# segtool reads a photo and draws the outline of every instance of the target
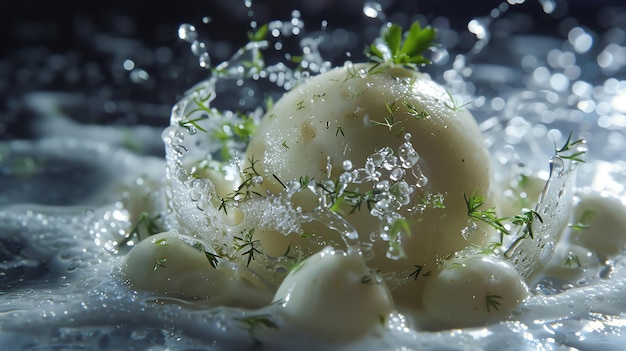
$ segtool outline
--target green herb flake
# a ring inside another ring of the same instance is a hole
[[[596,216],[596,212],[593,210],[588,209],[588,210],[583,211],[577,223],[569,225],[574,230],[585,230],[590,228],[591,226],[590,225]]]
[[[492,310],[490,309],[499,310],[501,304],[500,300],[504,299],[503,298],[502,296],[496,295],[491,295],[487,294],[485,298],[486,305],[487,311],[489,314]]]
[[[167,268],[166,262],[167,264],[167,259],[163,258],[161,259],[157,259],[154,264],[153,269],[155,271],[160,268]]]
[[[171,242],[167,239],[165,237],[154,242],[157,246],[168,246],[170,243]]]
[[[570,252],[566,255],[564,264],[566,268],[570,268],[574,266],[579,267],[577,268],[582,268],[582,266],[579,257],[575,254],[571,252]]]
[[[338,126],[336,132],[336,136],[338,136],[340,134],[345,137],[344,129],[340,126]]]
[[[417,280],[421,273],[424,267],[424,265],[414,265],[415,270],[409,275],[409,278],[413,277],[415,281]]]
[[[429,116],[427,112],[425,111],[419,111],[417,108],[411,101],[405,100],[403,103],[407,110],[407,113],[413,117],[417,120],[425,119]]]
[[[250,31],[248,33],[248,39],[250,42],[254,42],[263,41],[267,35],[268,31],[268,24],[264,24],[255,31],[254,32]]]

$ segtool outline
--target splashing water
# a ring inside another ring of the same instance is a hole
[[[215,64],[213,40],[201,41],[193,24],[181,25],[177,35],[189,46],[198,66],[220,78],[199,83],[173,108],[171,124],[162,134],[167,147],[166,162],[111,150],[126,144],[118,129],[109,134],[104,126],[91,133],[85,126],[46,121],[47,138],[69,139],[64,143],[50,140],[29,146],[15,142],[0,150],[3,176],[3,204],[23,202],[28,191],[13,191],[23,184],[46,183],[43,193],[53,196],[58,169],[62,162],[43,162],[42,149],[66,158],[73,154],[73,162],[99,172],[83,172],[66,191],[66,196],[85,198],[78,208],[50,209],[27,206],[7,206],[0,209],[3,286],[2,344],[25,346],[34,344],[74,347],[133,345],[138,348],[165,347],[176,349],[207,347],[222,349],[249,347],[250,334],[236,320],[247,315],[245,311],[223,308],[199,310],[185,302],[154,308],[154,295],[128,290],[116,268],[128,247],[116,245],[130,233],[142,207],[159,203],[160,188],[167,202],[159,225],[184,227],[191,233],[205,233],[207,226],[223,229],[215,236],[232,234],[241,228],[225,223],[222,215],[210,215],[221,205],[211,182],[193,176],[209,169],[234,177],[240,172],[237,161],[246,146],[242,140],[230,137],[227,146],[232,163],[222,163],[224,145],[205,138],[201,129],[222,131],[231,137],[243,122],[242,115],[213,106],[227,95],[219,85],[238,82],[242,92],[248,82],[268,82],[279,90],[290,89],[308,77],[333,67],[321,53],[333,38],[341,38],[341,31],[333,29],[332,20],[326,23],[324,32],[306,36],[303,10],[284,20],[270,22],[266,41],[246,46],[223,65]],[[536,211],[546,217],[544,223],[534,222],[535,240],[523,240],[509,250],[517,267],[528,276],[545,264],[556,241],[553,228],[568,224],[548,219],[555,212],[566,212],[570,204],[563,201],[584,187],[616,197],[626,204],[623,185],[626,178],[623,163],[612,161],[626,158],[621,74],[626,63],[622,58],[624,32],[617,25],[603,34],[563,20],[564,39],[517,37],[505,46],[493,28],[507,29],[506,22],[525,1],[507,1],[459,32],[442,30],[446,45],[436,51],[447,60],[436,61],[431,73],[482,118],[481,127],[493,156],[497,177],[505,178],[514,163],[525,169],[544,170],[553,146],[566,138],[560,131],[577,130],[590,143],[588,162],[577,166],[580,173],[576,183],[570,165],[553,159],[552,168],[539,173],[550,182]],[[482,328],[436,333],[418,332],[401,315],[392,318],[392,330],[376,340],[367,339],[345,347],[395,348],[410,345],[424,349],[443,347],[484,349],[504,342],[529,349],[590,348],[608,343],[623,345],[623,320],[615,312],[615,306],[623,306],[624,260],[621,254],[606,261],[601,274],[590,268],[569,286],[543,281],[535,288],[557,293],[548,298],[539,294],[523,304],[512,320]],[[419,156],[411,150],[410,139],[392,155],[384,151],[371,155],[371,162],[343,168],[341,183],[378,184],[384,199],[374,214],[393,221],[392,203],[407,203],[402,194],[415,195],[418,187],[428,187],[428,173],[419,169]],[[250,214],[246,220],[282,231],[292,230],[307,221],[321,219],[345,234],[345,246],[357,246],[352,230],[330,212],[304,213],[290,203],[288,192],[271,200],[241,201],[239,210]],[[120,61],[126,79],[138,86],[159,79],[157,71],[136,59],[130,70]],[[271,60],[270,55],[258,56],[261,51],[287,47],[287,39],[294,39],[303,52],[301,64]],[[281,323],[280,335],[255,335],[265,344],[288,349],[302,336]],[[402,15],[386,13],[382,3],[367,2],[361,10],[368,20],[385,21]],[[44,97],[32,95],[29,102],[45,112],[71,110],[72,103],[46,105]],[[508,63],[495,62],[480,56],[496,47],[513,56]],[[463,41],[458,39],[465,30],[478,41],[463,50],[468,55],[456,55]],[[155,135],[133,128],[128,135],[135,141],[155,140]],[[560,13],[559,2],[539,1],[545,14]],[[264,112],[252,107],[244,116],[256,122]],[[391,240],[384,225],[373,236],[380,240]],[[120,102],[102,103],[110,111],[126,106]],[[92,316],[105,316],[123,328],[114,327]],[[257,3],[243,1],[250,18]],[[139,189],[126,185],[129,180],[144,179]],[[319,191],[317,187],[302,189],[294,183],[291,191]],[[72,130],[78,130],[79,142],[67,137]],[[430,207],[444,194],[431,194]],[[399,255],[401,246],[392,248],[390,256]],[[395,193],[388,190],[394,185],[405,190]],[[326,202],[333,203],[328,194],[320,193]],[[403,174],[413,180],[402,184]],[[514,48],[529,48],[521,53]],[[232,108],[239,108],[237,98]]]

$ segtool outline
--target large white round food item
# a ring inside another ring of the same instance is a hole
[[[501,193],[496,197],[498,215],[504,217],[512,217],[521,213],[529,209],[534,209],[539,199],[539,196],[546,186],[546,180],[534,175],[523,176],[518,175],[507,179],[507,184],[500,184],[499,188]]]
[[[540,274],[553,278],[559,279],[563,281],[572,281],[583,275],[590,270],[597,269],[601,267],[599,258],[587,248],[561,240],[557,245],[553,255]]]
[[[227,262],[214,263],[216,269],[211,265],[204,250],[199,247],[190,246],[196,239],[180,235],[175,229],[167,232],[154,235],[140,242],[128,253],[122,266],[122,270],[129,284],[135,289],[160,293],[166,296],[197,300],[204,300],[211,305],[221,305],[245,307],[258,307],[266,305],[271,300],[271,290],[247,271]]]
[[[449,259],[440,267],[426,283],[423,296],[424,308],[433,320],[439,323],[436,327],[452,327],[456,328],[478,326],[499,320],[506,316],[523,300],[528,296],[528,289],[522,277],[509,262],[496,257],[477,254]]]
[[[285,316],[289,323],[324,339],[337,341],[351,339],[364,335],[376,327],[385,325],[387,317],[394,311],[393,301],[386,286],[376,272],[371,271],[365,264],[362,257],[357,252],[349,253],[336,251],[329,246],[318,253],[310,257],[296,266],[284,280],[275,295],[274,301],[279,301],[282,308],[278,311]]]
[[[483,227],[471,234],[468,241],[461,232],[469,223],[464,195],[480,194],[486,198],[484,209],[493,206],[489,157],[473,116],[441,86],[425,74],[394,65],[348,64],[309,79],[286,94],[266,113],[248,147],[246,156],[249,167],[254,159],[254,169],[265,178],[262,185],[255,189],[262,195],[267,191],[278,193],[283,189],[282,183],[308,176],[319,182],[327,178],[328,164],[332,166],[330,178],[335,180],[343,172],[344,160],[349,160],[356,167],[362,167],[370,155],[386,146],[397,151],[405,141],[405,134],[409,132],[414,149],[419,155],[417,165],[428,181],[414,189],[414,202],[398,211],[410,222],[411,235],[402,237],[406,258],[395,260],[387,259],[388,243],[379,239],[373,243],[374,258],[367,264],[385,273],[394,272],[401,286],[393,291],[397,304],[419,307],[423,283],[438,260],[471,244],[485,245],[495,240],[491,231]],[[279,233],[258,231],[257,236],[267,254],[278,256],[297,245],[306,253],[316,252],[326,245],[343,246],[339,233],[329,234],[325,225],[315,222],[304,227],[304,232],[316,237],[302,237],[295,233],[286,236]],[[370,235],[379,229],[380,221],[369,213],[364,203],[360,209],[351,213],[349,205],[342,207],[345,219],[357,229],[361,242],[370,243]],[[423,213],[408,210],[430,194],[444,194],[445,208],[426,208]],[[293,200],[306,211],[315,208],[319,198],[305,190]],[[350,189],[364,192],[373,187],[371,182]],[[418,279],[408,277],[419,265],[422,269]]]
[[[626,245],[626,231],[622,228],[626,228],[626,208],[617,198],[593,192],[583,192],[578,193],[579,201],[574,208],[573,221],[573,228],[575,229],[570,232],[569,239],[572,243],[586,247],[602,258],[607,258],[618,254],[623,251]]]

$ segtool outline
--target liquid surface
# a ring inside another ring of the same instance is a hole
[[[249,311],[223,307],[207,308],[181,300],[164,301],[161,295],[131,290],[124,282],[119,268],[125,253],[112,243],[132,230],[141,212],[163,195],[166,166],[164,158],[137,154],[132,144],[148,147],[160,138],[160,128],[128,127],[131,138],[124,138],[120,127],[94,126],[69,122],[73,116],[58,111],[71,110],[75,96],[44,93],[29,95],[26,104],[42,116],[46,126],[37,141],[10,141],[2,144],[2,186],[0,216],[0,292],[0,345],[13,345],[15,349],[84,347],[90,349],[110,349],[129,346],[141,349],[195,349],[222,350],[257,347],[261,344],[268,349],[320,349],[311,336],[293,329],[277,317],[277,328],[257,323],[263,316],[274,315],[275,306]],[[561,144],[570,129],[585,137],[589,146],[587,162],[579,166],[576,188],[581,200],[589,193],[599,196],[594,208],[612,201],[626,206],[626,151],[623,128],[626,110],[621,106],[623,65],[619,55],[624,46],[624,30],[619,23],[600,33],[570,23],[566,35],[539,38],[521,35],[506,39],[490,38],[491,29],[516,10],[514,4],[497,7],[501,15],[472,20],[467,29],[479,39],[465,56],[449,56],[455,47],[440,49],[431,75],[471,104],[467,106],[478,117],[500,180],[507,179],[509,166],[517,165],[547,179],[548,161],[556,144]],[[484,327],[436,332],[419,331],[398,316],[385,331],[335,348],[352,349],[502,349],[504,344],[511,349],[617,349],[624,344],[626,300],[623,294],[625,279],[623,249],[608,253],[596,248],[601,255],[579,256],[581,269],[563,273],[573,266],[554,261],[557,273],[535,279],[531,289],[535,294],[521,304],[509,320]],[[369,3],[362,9],[366,17],[380,16],[377,4]],[[618,237],[625,229],[611,226],[607,229]],[[554,260],[563,260],[571,249],[560,256],[557,249]],[[488,54],[505,47],[502,57]],[[534,48],[528,52],[518,52],[519,48]],[[551,3],[544,2],[544,11]]]

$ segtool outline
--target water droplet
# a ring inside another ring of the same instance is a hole
[[[419,155],[414,149],[411,143],[407,142],[401,146],[398,150],[399,157],[401,162],[401,166],[408,169],[414,166],[419,160]]]
[[[382,15],[382,7],[380,3],[372,1],[369,1],[364,3],[363,9],[363,13],[368,17],[372,18],[376,18]]]
[[[369,162],[369,166],[372,167],[378,167],[382,165],[384,158],[381,154],[377,153],[370,155],[367,160]],[[366,169],[368,165],[366,162]]]
[[[326,170],[326,174],[327,178],[331,178],[332,174],[332,168],[331,157],[329,156],[327,156]]]
[[[360,77],[360,78],[364,78],[368,76],[368,69],[364,68],[360,68],[358,71],[358,73]]]
[[[261,176],[256,176],[252,178],[251,183],[252,186],[257,187],[261,185],[262,185],[263,181],[263,177]]]
[[[178,34],[179,38],[186,41],[190,43],[194,42],[197,38],[197,34],[196,29],[193,25],[184,23],[186,24],[181,24],[178,29]]]
[[[423,187],[428,183],[428,179],[423,173],[421,169],[422,168],[417,165],[416,164],[413,168],[412,173],[415,178],[415,186],[419,187]]]
[[[135,64],[133,60],[128,59],[123,62],[123,68],[128,71],[131,71],[135,68]]]
[[[199,57],[202,54],[206,52],[206,44],[197,40],[192,41],[191,50],[194,55]]]
[[[352,169],[353,165],[351,161],[349,160],[344,160],[342,165],[344,170],[347,171],[353,170]]]
[[[550,163],[551,175],[552,176],[556,175],[560,177],[561,176],[565,166],[564,167],[564,162],[562,158],[558,157],[553,157],[550,159]]]
[[[198,201],[200,199],[201,195],[198,191],[194,190],[192,190],[189,192],[189,196],[192,201]]]
[[[199,61],[199,65],[203,68],[207,68],[207,69],[211,67],[211,60],[210,56],[208,52],[205,52],[201,54],[198,59]]]
[[[150,78],[149,74],[145,70],[139,69],[134,69],[130,74],[130,78],[133,83],[141,83],[148,80]]]
[[[382,167],[387,170],[392,170],[397,164],[397,157],[392,155],[387,155],[389,156],[386,156],[383,162]]]
[[[391,172],[389,178],[394,181],[398,181],[400,180],[404,177],[405,173],[405,172],[403,168],[394,168]]]
[[[404,251],[402,247],[400,242],[399,241],[397,242],[390,242],[388,251],[386,253],[386,257],[389,259],[394,260],[398,260],[403,257],[405,256]]]
[[[369,238],[371,242],[375,242],[379,240],[380,238],[380,233],[376,231],[375,231],[371,233],[370,232]]]
[[[478,228],[477,224],[473,220],[469,219],[468,222],[467,226],[462,229],[461,232],[461,233],[465,240],[468,240],[471,234],[475,232]]]

